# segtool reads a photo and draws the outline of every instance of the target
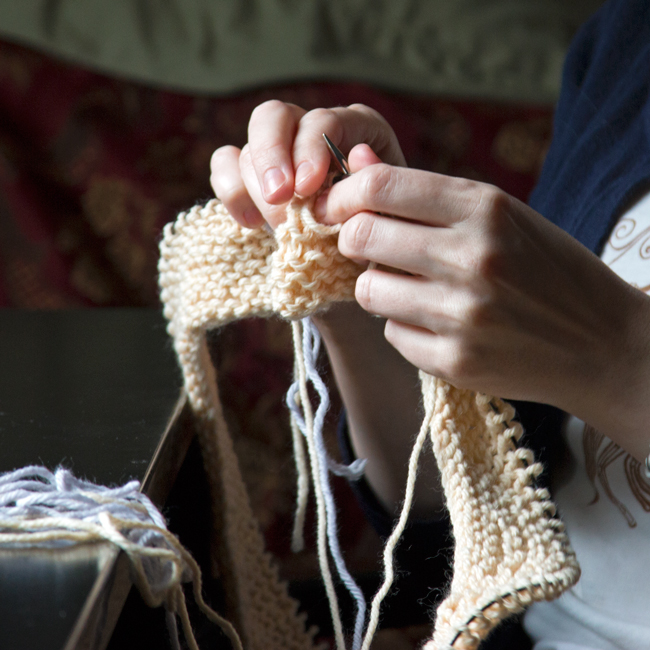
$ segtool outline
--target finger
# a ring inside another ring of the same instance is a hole
[[[357,172],[370,165],[377,164],[382,162],[369,145],[363,144],[359,144],[354,146],[350,152],[348,161],[351,173]],[[315,214],[318,219],[324,223],[328,223],[327,212],[327,199],[329,189],[319,196],[314,207]]]
[[[378,155],[381,160],[389,164],[399,166],[406,166],[406,162],[395,133],[383,116],[375,110],[362,104],[353,104],[346,108],[337,108],[333,111],[344,113],[342,117],[344,127],[340,143],[335,142],[345,152],[349,152],[356,144],[365,143]]]
[[[295,192],[304,197],[310,196],[320,189],[324,182],[332,162],[331,154],[322,135],[326,133],[335,144],[341,140],[342,127],[339,115],[335,109],[329,109],[319,108],[311,111],[304,115],[298,126],[294,142],[292,155],[295,171]]]
[[[344,223],[339,234],[338,249],[345,257],[361,263],[369,261],[402,270],[408,273],[433,278],[464,278],[472,267],[465,259],[472,254],[469,245],[463,246],[463,234],[449,228],[439,228],[367,212],[360,212]]]
[[[252,112],[248,131],[250,151],[254,169],[265,201],[270,204],[278,204],[288,202],[294,194],[294,171],[292,158],[293,142],[298,123],[306,111],[294,105],[274,100],[261,104]]]
[[[459,347],[453,337],[441,336],[425,329],[395,320],[387,320],[385,327],[385,338],[404,358],[418,368],[436,377],[450,382],[458,387],[462,387],[468,380],[469,368],[467,363],[463,361],[463,357]]]
[[[253,164],[252,157],[250,152],[249,145],[245,145],[239,159],[239,168],[241,177],[245,185],[248,194],[261,213],[265,222],[269,224],[272,228],[275,228],[286,219],[286,203],[276,205],[267,203],[264,199]]]
[[[305,114],[298,125],[293,148],[293,159],[296,176],[295,184],[296,192],[303,196],[310,196],[322,186],[331,164],[331,155],[322,136],[326,133],[334,144],[346,154],[354,145],[365,143],[374,148],[387,162],[404,165],[405,161],[394,132],[379,113],[362,105],[354,105],[346,108],[316,109]]]
[[[492,200],[497,201],[500,196],[507,198],[505,194],[488,185],[465,179],[451,177],[425,171],[396,167],[384,164],[373,164],[366,167],[335,185],[317,207],[317,213],[325,223],[339,223],[364,210],[383,213],[438,226],[450,226],[471,216],[485,203]]]
[[[371,314],[394,320],[438,334],[451,335],[460,331],[466,318],[468,308],[471,303],[471,297],[462,287],[452,290],[443,283],[433,282],[420,276],[406,276],[379,270],[373,270],[362,273],[357,280],[355,291],[355,297],[360,306]]]
[[[226,146],[218,149],[213,153],[211,160],[211,174],[210,181],[216,196],[221,200],[228,211],[241,225],[250,228],[260,227],[264,222],[262,215],[249,194],[241,175],[239,163],[241,152],[238,148],[231,146]]]

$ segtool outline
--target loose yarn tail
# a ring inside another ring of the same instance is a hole
[[[372,602],[370,619],[361,650],[369,650],[378,625],[381,605],[384,599],[388,595],[394,579],[394,563],[393,556],[396,547],[406,526],[413,500],[419,460],[429,432],[430,421],[433,413],[433,396],[429,394],[425,400],[425,413],[423,422],[414,444],[408,463],[408,474],[404,500],[398,520],[385,545],[383,554],[384,572],[384,581],[375,595]]]
[[[302,433],[299,428],[295,415],[291,411],[290,420],[290,424],[296,469],[297,477],[297,484],[296,507],[292,532],[291,547],[292,552],[297,553],[305,549],[304,529],[307,511],[309,492],[309,476]],[[299,393],[296,393],[294,397],[296,410],[300,408]]]
[[[317,548],[319,564],[330,608],[337,650],[345,650],[345,644],[339,606],[329,564],[327,552],[327,516],[324,491],[321,479],[320,457],[317,450],[314,435],[314,419],[307,387],[307,378],[302,343],[302,331],[300,322],[293,320],[292,325],[297,383],[303,415],[302,422],[300,416],[294,412],[294,416],[306,439],[312,469],[314,489],[317,509]]]
[[[328,547],[339,577],[356,603],[356,614],[352,649],[359,650],[365,623],[366,603],[363,593],[350,574],[343,559],[338,539],[336,515],[336,509],[329,479],[329,473],[333,465],[337,472],[358,472],[358,465],[351,469],[337,465],[328,457],[323,437],[324,418],[329,407],[328,391],[317,370],[316,363],[320,346],[320,335],[310,318],[306,318],[292,322],[294,341],[296,374],[297,380],[288,392],[287,402],[292,410],[292,418],[306,439],[310,455],[315,493],[317,501],[319,560],[325,583],[334,625],[337,647],[341,650],[345,648],[338,604],[330,573],[327,552]],[[308,391],[309,381],[315,389],[320,399],[315,416],[312,411]],[[302,414],[298,411],[296,395],[300,396],[299,403],[302,407]]]

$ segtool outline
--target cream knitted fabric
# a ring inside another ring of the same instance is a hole
[[[434,400],[430,429],[431,440],[440,471],[455,538],[454,571],[450,592],[437,611],[433,639],[425,645],[425,650],[436,650],[451,645],[455,648],[475,648],[496,624],[508,616],[522,611],[534,601],[555,599],[579,579],[580,570],[561,521],[555,518],[555,507],[547,490],[533,487],[531,481],[543,471],[530,449],[518,448],[516,444],[523,432],[520,424],[513,421],[514,407],[498,399],[456,388],[441,380],[420,372],[424,401]]]
[[[301,318],[340,300],[352,300],[359,267],[340,255],[336,245],[338,229],[315,223],[309,202],[294,200],[287,211],[287,220],[272,235],[263,230],[241,229],[217,200],[190,210],[165,228],[159,263],[161,295],[184,377],[186,392],[197,419],[197,430],[209,479],[218,541],[218,561],[233,608],[232,617],[247,650],[289,650],[312,647],[312,640],[295,614],[296,609],[263,550],[263,542],[250,507],[219,401],[215,371],[208,353],[205,331],[236,319],[276,314],[289,319]],[[522,428],[512,421],[514,409],[500,400],[459,389],[421,372],[422,387],[432,444],[439,466],[456,542],[453,578],[449,594],[438,609],[434,633],[426,648],[474,648],[500,620],[537,600],[556,598],[579,578],[579,568],[561,522],[553,517],[554,507],[546,490],[533,488],[532,480],[541,470],[530,451],[516,447]]]

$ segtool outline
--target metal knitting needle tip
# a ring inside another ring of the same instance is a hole
[[[347,159],[334,143],[330,139],[324,132],[323,137],[341,174],[344,176],[348,176],[351,175]]]

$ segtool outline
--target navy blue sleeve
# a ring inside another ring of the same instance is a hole
[[[609,0],[577,33],[565,61],[560,99],[556,109],[553,138],[539,181],[530,199],[531,206],[577,239],[594,252],[599,253],[616,220],[629,201],[648,187],[650,178],[650,3],[646,0]]]

